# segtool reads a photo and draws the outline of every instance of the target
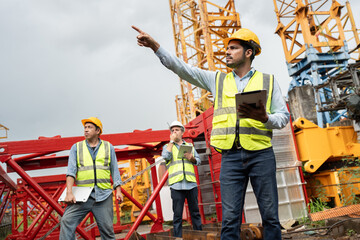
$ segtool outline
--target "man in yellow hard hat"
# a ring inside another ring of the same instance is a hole
[[[192,222],[193,230],[202,230],[201,219],[198,204],[198,192],[196,178],[194,169],[194,165],[200,165],[201,161],[199,156],[192,144],[186,142],[182,138],[186,128],[178,121],[173,121],[170,126],[170,142],[163,147],[162,156],[165,160],[169,174],[169,178],[168,180],[171,192],[173,215],[173,228],[175,237],[182,237],[182,223],[183,209],[186,198],[188,205]],[[182,146],[191,146],[191,151],[185,152],[182,157],[180,151]]]
[[[85,140],[79,142],[73,145],[70,151],[66,179],[66,196],[64,201],[68,204],[64,213],[61,219],[60,240],[64,240],[75,239],[75,229],[89,212],[92,212],[96,220],[99,230],[102,239],[115,239],[113,224],[113,190],[111,186],[110,175],[113,180],[113,187],[115,190],[115,198],[121,203],[123,199],[120,186],[122,182],[118,168],[114,147],[108,142],[100,139],[103,129],[101,121],[95,117],[90,117],[81,121],[84,127],[84,132]],[[73,192],[73,186],[75,182],[78,187],[93,187],[87,202],[77,202]]]
[[[275,158],[271,143],[272,129],[280,129],[286,126],[289,121],[289,114],[279,86],[272,75],[262,73],[252,68],[252,60],[261,53],[260,41],[252,31],[243,28],[234,33],[230,38],[224,40],[224,45],[226,49],[226,64],[234,70],[227,74],[217,71],[207,71],[187,64],[163,48],[148,34],[133,26],[138,33],[137,40],[139,46],[151,48],[159,58],[163,65],[175,73],[181,78],[212,93],[215,99],[214,104],[213,124],[211,136],[211,145],[222,154],[220,178],[222,209],[222,224],[221,239],[237,240],[240,236],[241,215],[243,208],[244,198],[249,179],[254,191],[262,218],[262,222],[264,229],[264,239],[273,240],[281,239],[281,233],[278,212],[278,199],[276,177],[276,165]],[[235,93],[244,92],[267,89],[266,102],[259,102],[257,107],[247,104],[236,106],[235,101]],[[238,114],[242,114],[242,118],[237,118]]]

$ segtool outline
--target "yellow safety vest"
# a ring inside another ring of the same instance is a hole
[[[93,160],[86,144],[86,140],[77,143],[77,164],[78,170],[77,174],[76,181],[77,186],[90,187],[95,185],[94,166]],[[96,176],[96,182],[98,187],[102,189],[111,189],[111,185],[110,176],[111,175],[110,168],[111,157],[110,148],[110,143],[102,140],[101,144],[98,150],[95,162]]]
[[[237,110],[235,104],[235,95],[238,91],[233,73],[231,72],[227,74],[219,72],[216,78],[216,96],[214,106],[213,122],[211,136],[211,145],[218,150],[228,150],[232,148],[236,135]],[[266,128],[264,124],[256,120],[248,118],[241,118],[239,121],[239,139],[242,147],[247,150],[261,150],[272,146],[271,142],[272,136],[272,130]],[[265,89],[267,90],[267,95],[266,110],[269,115],[270,113],[273,86],[273,75],[264,74],[256,70],[244,90],[244,92]]]
[[[190,182],[196,182],[196,178],[193,165],[190,161],[185,158],[181,159],[182,158],[178,158],[179,149],[173,144],[172,151],[173,159],[166,164],[168,168],[169,176],[169,185],[182,181],[185,177],[186,180]],[[188,145],[192,146],[192,144],[188,143],[185,142],[185,145]],[[192,149],[192,153],[194,156],[194,146]]]

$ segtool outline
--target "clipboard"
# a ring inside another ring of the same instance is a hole
[[[184,158],[184,153],[189,152],[191,153],[192,151],[192,147],[194,146],[188,145],[181,145],[179,149],[178,158],[182,158],[180,159]]]
[[[263,104],[267,104],[266,103],[267,90],[256,90],[254,91],[253,91],[238,93],[235,94],[236,108],[236,112],[238,107],[238,106],[245,103],[255,108],[256,108],[260,107],[259,103],[260,99],[263,103]],[[238,113],[238,117],[242,119],[242,115]]]
[[[88,199],[93,189],[93,187],[81,187],[73,186],[72,188],[72,192],[75,197],[77,203],[78,202],[86,202]],[[64,202],[66,195],[67,188],[65,188],[58,200],[58,202]]]

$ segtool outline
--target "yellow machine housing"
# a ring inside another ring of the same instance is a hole
[[[306,188],[308,195],[319,199],[323,202],[328,202],[333,201],[334,207],[338,207],[343,206],[350,205],[356,201],[356,197],[360,197],[360,177],[359,173],[360,171],[359,167],[352,167],[348,168],[344,168],[339,170],[333,170],[325,171],[313,174],[309,176],[305,176],[306,183]]]
[[[314,173],[324,162],[329,161],[338,160],[348,156],[355,157],[360,157],[360,145],[357,141],[357,135],[352,126],[344,126],[321,128],[315,124],[304,118],[298,118],[294,123],[295,134],[299,155],[299,160],[305,162],[304,167],[305,171],[309,173]]]

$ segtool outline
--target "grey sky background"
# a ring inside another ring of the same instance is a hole
[[[26,1],[14,0],[0,0],[0,70],[1,91],[0,123],[9,128],[8,139],[2,141],[12,141],[36,139],[40,136],[50,137],[57,135],[64,137],[79,136],[83,134],[81,119],[93,116],[100,118],[104,126],[104,133],[114,133],[131,132],[136,129],[143,130],[147,129],[160,130],[168,128],[166,123],[176,119],[175,104],[175,95],[180,93],[178,77],[163,66],[151,50],[137,46],[136,39],[137,33],[130,26],[135,25],[151,35],[165,48],[174,52],[174,45],[171,19],[168,1],[151,1],[137,0],[125,1],[65,0],[61,1],[37,0]],[[277,24],[273,1],[254,0],[250,2],[243,0],[236,0],[236,6],[243,27],[251,29],[259,36],[263,53],[254,60],[254,67],[262,72],[274,73],[285,96],[291,79],[288,74],[280,38],[274,34]],[[359,11],[360,1],[350,0],[356,23],[360,27]]]

